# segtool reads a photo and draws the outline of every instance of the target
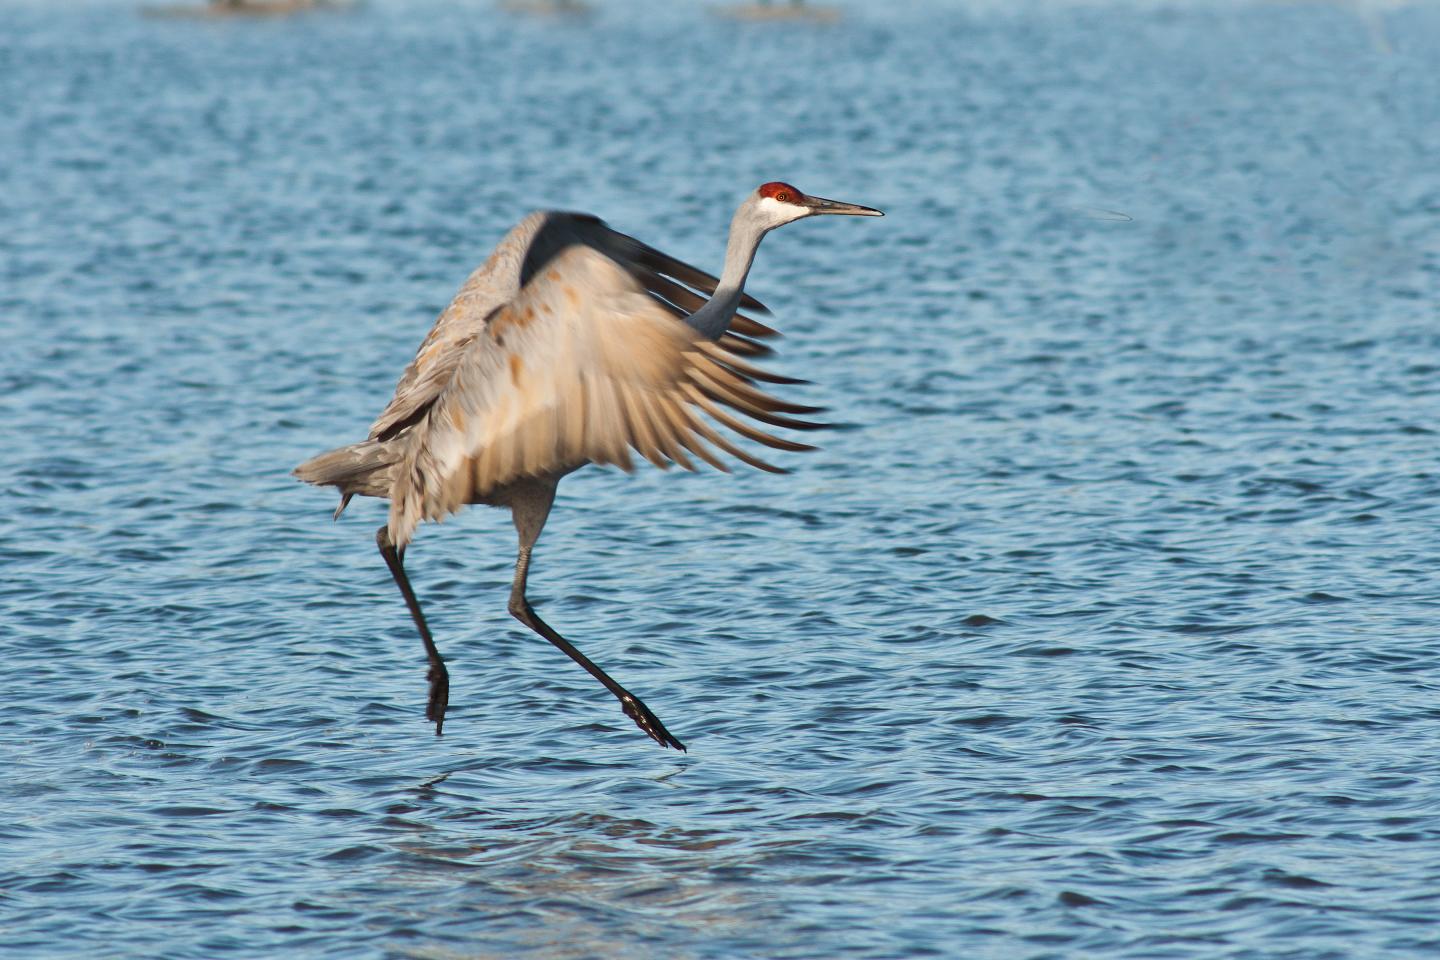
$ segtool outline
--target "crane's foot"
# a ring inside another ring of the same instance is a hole
[[[631,718],[643,732],[662,746],[676,749],[682,752],[688,752],[685,746],[672,735],[668,731],[660,721],[642,701],[627,692],[620,699],[625,714]]]
[[[443,664],[433,664],[427,675],[429,683],[429,695],[426,713],[427,719],[435,723],[437,736],[441,735],[448,703],[449,681],[448,672]]]

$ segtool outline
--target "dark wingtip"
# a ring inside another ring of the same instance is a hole
[[[761,313],[767,315],[771,315],[772,311],[762,303],[748,294],[742,294],[741,305],[746,309]]]

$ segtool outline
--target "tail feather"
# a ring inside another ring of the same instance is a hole
[[[302,481],[316,485],[328,485],[337,487],[341,494],[341,502],[335,513],[337,519],[354,495],[388,498],[390,490],[390,471],[397,458],[389,444],[380,441],[369,440],[322,453],[297,466],[292,474]]]

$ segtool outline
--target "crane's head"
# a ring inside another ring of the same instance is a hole
[[[769,229],[806,217],[821,214],[867,216],[877,217],[885,215],[880,211],[869,207],[807,195],[793,186],[784,182],[775,181],[766,183],[759,187],[752,198],[757,214]]]

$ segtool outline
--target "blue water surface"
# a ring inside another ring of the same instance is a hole
[[[528,18],[485,3],[397,0],[292,18],[156,19],[123,2],[4,2],[0,7],[0,360],[6,506],[0,566],[0,941],[6,958],[1344,958],[1440,954],[1440,476],[1435,437],[1440,414],[1440,10],[1431,5],[852,2],[835,24],[735,22],[698,3],[598,0],[588,18]],[[331,524],[332,497],[287,476],[301,458],[363,436],[435,315],[508,226],[535,207],[583,209],[680,256],[718,270],[730,212],[749,189],[770,179],[886,209],[887,219],[801,222],[767,239],[750,282],[787,335],[774,369],[816,382],[786,395],[831,408],[820,453],[779,455],[792,476],[585,469],[565,481],[533,568],[530,593],[546,618],[646,700],[691,752],[666,752],[644,738],[599,685],[505,613],[515,537],[506,513],[480,508],[420,532],[408,562],[453,676],[445,737],[424,721],[424,655],[371,538],[384,506],[368,500]]]

